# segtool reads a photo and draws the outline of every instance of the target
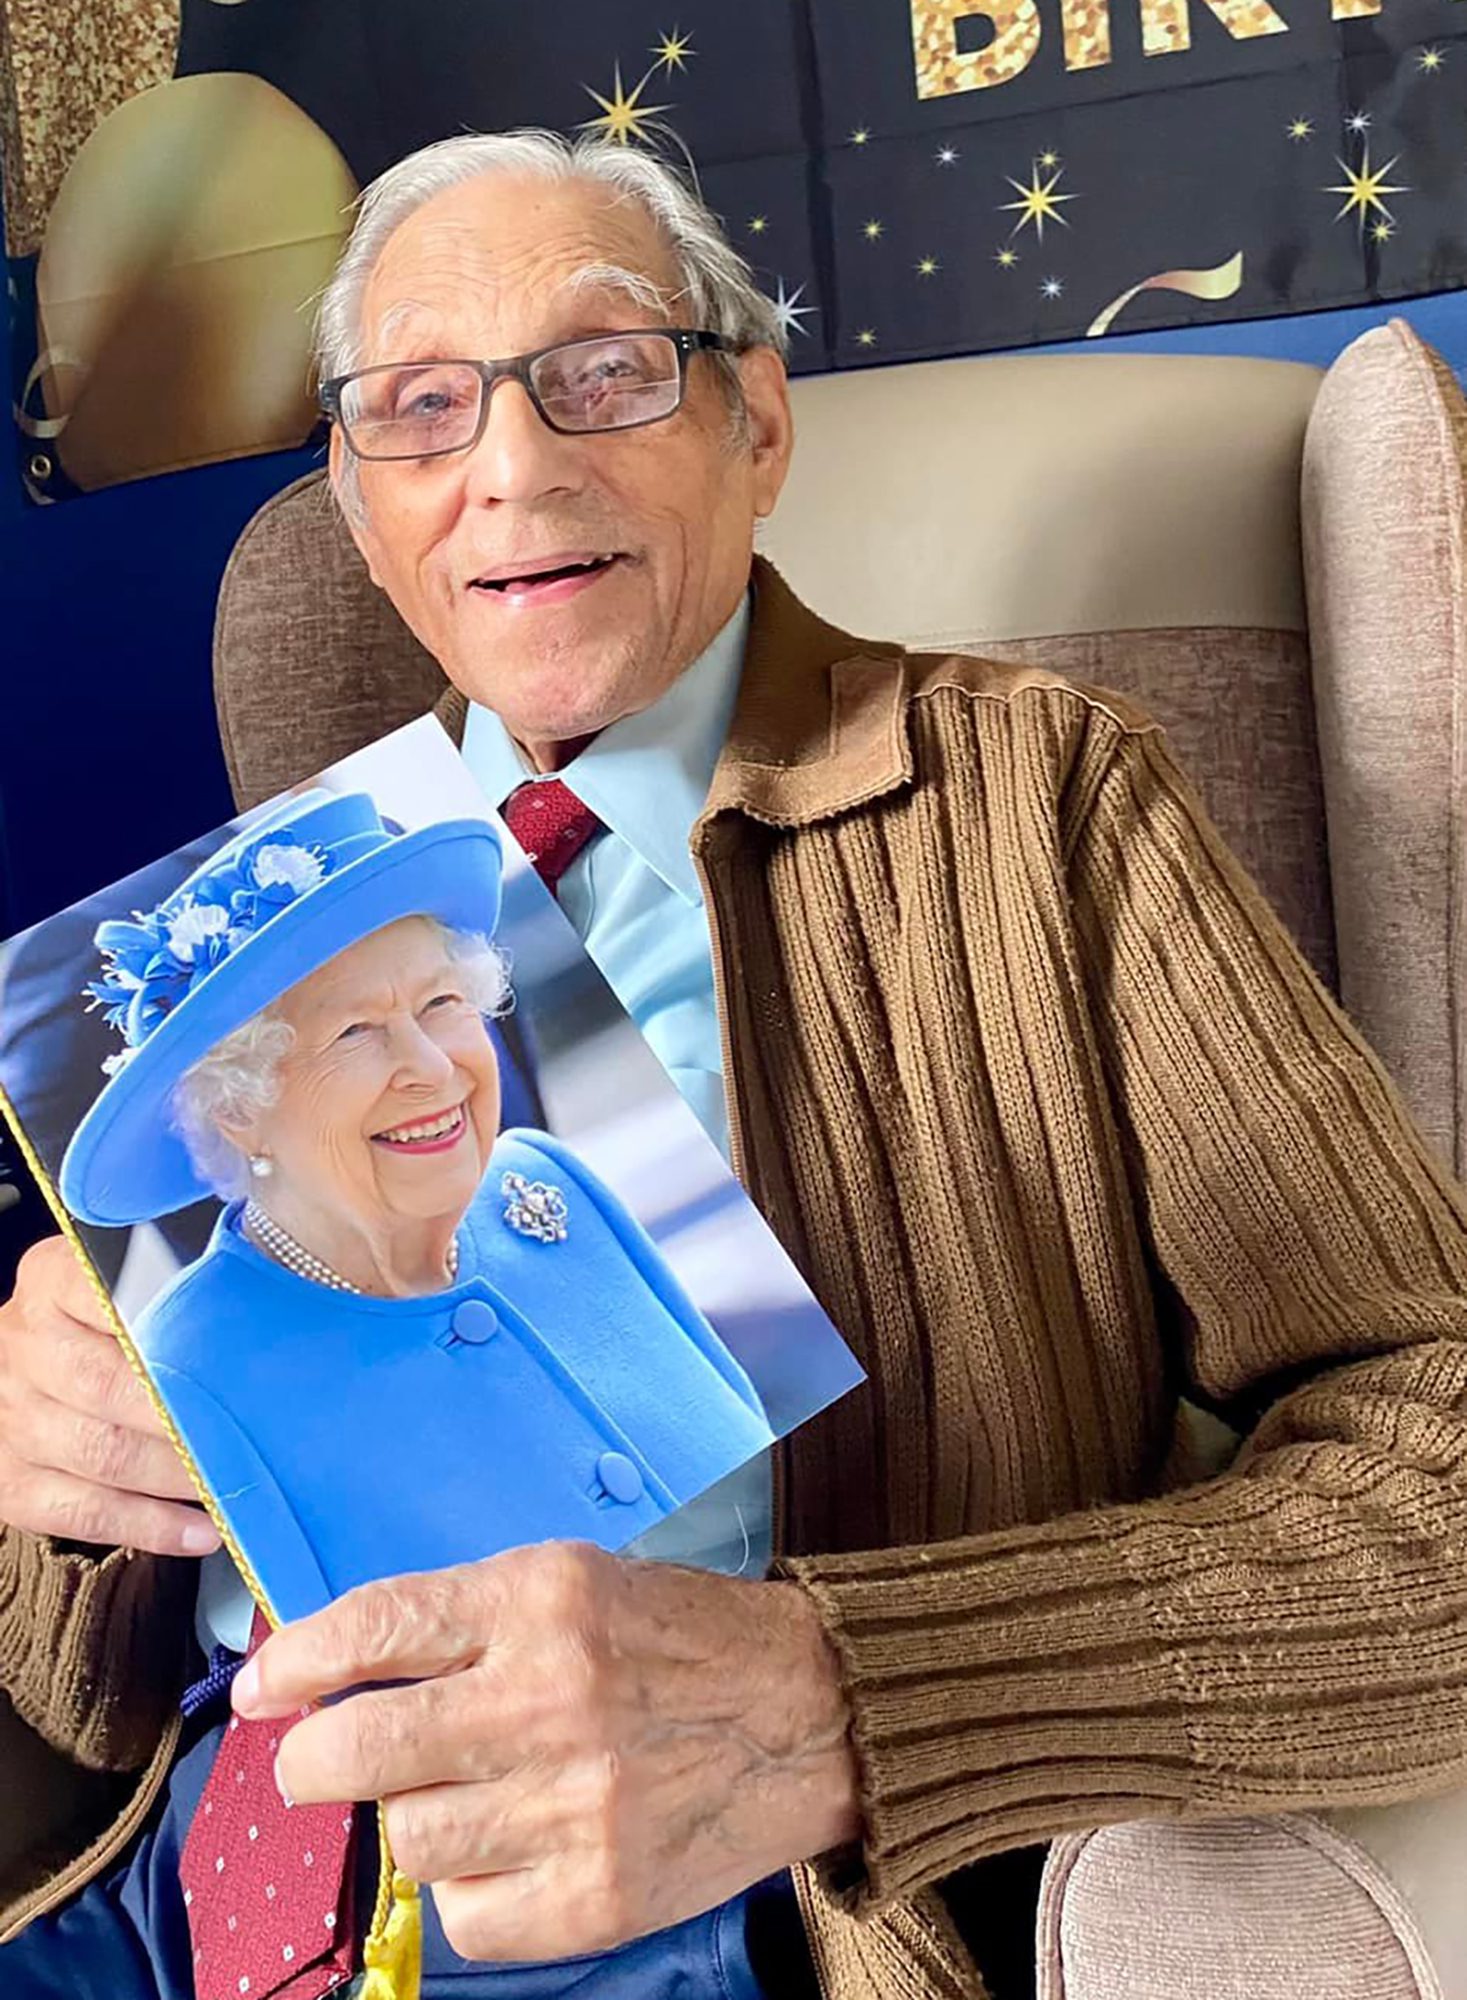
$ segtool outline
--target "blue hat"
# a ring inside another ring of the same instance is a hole
[[[337,795],[318,789],[291,799],[224,846],[151,913],[100,925],[95,936],[105,971],[87,990],[126,1045],[106,1065],[110,1078],[73,1135],[62,1162],[59,1185],[65,1205],[83,1222],[120,1227],[166,1214],[213,1192],[196,1171],[170,1115],[173,1089],[187,1070],[219,1042],[345,948],[409,914],[433,916],[455,930],[492,934],[499,915],[502,850],[489,822],[461,818],[405,832],[385,824],[368,794]]]

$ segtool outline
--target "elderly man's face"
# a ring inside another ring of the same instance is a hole
[[[656,700],[731,616],[748,578],[754,519],[771,511],[783,481],[791,440],[784,370],[772,349],[739,358],[750,433],[747,445],[731,441],[731,406],[709,355],[691,357],[684,406],[671,418],[643,428],[591,436],[558,436],[541,421],[518,382],[497,387],[483,436],[471,451],[426,461],[358,464],[365,518],[356,535],[374,579],[461,690],[496,713],[546,768],[579,740]],[[486,176],[434,198],[393,233],[378,260],[364,297],[364,361],[506,357],[591,333],[689,321],[676,302],[676,276],[665,245],[642,209],[597,187]],[[664,311],[639,305],[627,288],[596,274],[610,267],[652,279],[670,303]],[[595,568],[536,584],[533,577],[591,561]]]

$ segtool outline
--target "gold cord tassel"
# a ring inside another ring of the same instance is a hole
[[[381,1834],[382,1871],[372,1926],[364,1946],[364,1975],[356,2000],[421,2000],[422,1937],[423,1933],[421,1894],[417,1884],[393,1866],[380,1805],[378,1811]]]

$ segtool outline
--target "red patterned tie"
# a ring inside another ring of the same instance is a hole
[[[557,894],[560,878],[592,838],[605,829],[596,814],[559,779],[546,779],[522,783],[508,798],[501,809],[505,823],[552,894]]]
[[[180,1875],[192,1938],[196,2000],[270,2000],[270,1996],[316,2000],[351,1977],[354,1948],[352,1901],[353,1809],[349,1806],[286,1806],[274,1782],[274,1764],[285,1722],[230,1719],[180,1855]],[[250,1644],[251,1654],[267,1635],[268,1627],[257,1612]]]

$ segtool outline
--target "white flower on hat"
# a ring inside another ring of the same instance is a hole
[[[176,958],[185,964],[189,964],[210,939],[217,937],[228,929],[229,915],[226,909],[216,904],[202,903],[190,900],[168,919],[166,931],[167,945]]]
[[[270,844],[259,849],[253,861],[253,876],[262,889],[284,884],[298,896],[314,889],[322,879],[325,871],[322,859],[309,849],[299,845],[280,845]]]

